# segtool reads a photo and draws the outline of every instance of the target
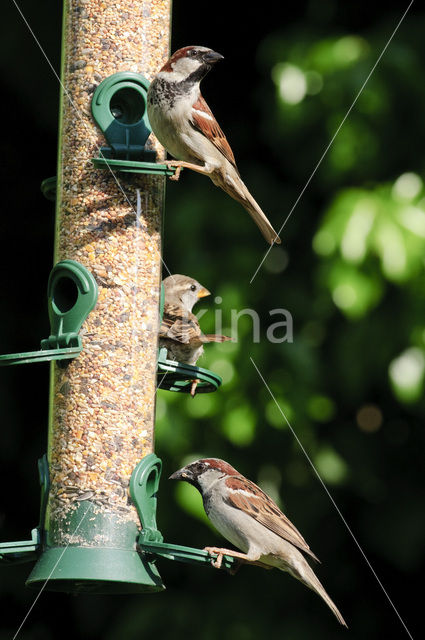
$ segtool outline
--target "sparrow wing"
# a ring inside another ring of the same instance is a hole
[[[229,490],[229,494],[225,501],[226,503],[235,508],[243,511],[265,527],[310,556],[317,561],[319,560],[310,549],[308,545],[298,530],[276,505],[273,500],[251,481],[242,476],[231,476],[226,479],[226,485]]]
[[[194,314],[185,312],[179,305],[165,305],[163,318],[159,333],[159,338],[169,338],[185,344],[200,342],[201,330],[197,319]]]
[[[232,341],[232,339],[233,338],[222,335],[214,334],[207,334],[202,337],[205,339],[205,342],[215,342],[219,343],[227,341]]]
[[[224,134],[202,95],[200,95],[198,99],[192,106],[191,118],[191,122],[195,129],[199,130],[224,156],[235,168],[237,170],[234,156],[231,148]]]

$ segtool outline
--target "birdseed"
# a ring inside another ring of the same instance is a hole
[[[96,0],[69,0],[65,5],[63,52],[60,154],[59,160],[55,260],[72,259],[84,265],[95,276],[99,289],[98,303],[82,326],[83,352],[66,367],[52,366],[52,387],[49,436],[50,491],[48,517],[56,545],[70,543],[73,532],[68,529],[69,516],[84,501],[91,501],[98,511],[139,524],[136,510],[129,500],[128,487],[131,474],[137,463],[153,449],[161,259],[161,212],[165,178],[154,176],[127,177],[93,167],[91,160],[106,143],[91,117],[91,101],[94,90],[103,79],[119,71],[133,71],[141,73],[150,80],[168,58],[171,0],[120,0],[114,3]],[[153,141],[161,159],[164,150]],[[78,544],[84,544],[84,537],[78,535]]]

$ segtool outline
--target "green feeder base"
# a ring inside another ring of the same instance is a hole
[[[142,559],[137,551],[124,549],[83,547],[70,546],[46,548],[42,553],[25,584],[31,588],[72,593],[103,594],[147,593],[160,591],[165,589],[155,565]]]

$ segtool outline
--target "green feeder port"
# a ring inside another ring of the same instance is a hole
[[[99,157],[91,160],[96,168],[115,170],[126,173],[143,173],[170,176],[174,175],[176,169],[160,163],[156,163],[156,151],[146,148],[146,142],[151,132],[151,128],[147,114],[147,93],[149,86],[148,80],[138,73],[132,72],[119,72],[110,76],[101,82],[94,93],[92,100],[92,115],[105,137],[109,145],[100,149]]]
[[[52,176],[43,180],[40,186],[41,191],[45,198],[53,202],[56,200],[57,184],[57,180],[56,176]]]
[[[48,282],[48,310],[51,329],[49,337],[41,341],[41,350],[37,351],[0,355],[0,366],[5,366],[37,362],[57,360],[69,360],[76,357],[81,351],[83,347],[81,338],[78,333],[86,317],[96,304],[98,293],[97,285],[93,276],[84,266],[72,260],[63,260],[55,265],[50,274]]]
[[[200,549],[163,542],[163,537],[157,527],[156,516],[157,500],[162,464],[160,459],[154,454],[149,454],[138,464],[133,473],[130,482],[130,494],[138,512],[142,527],[138,540],[138,547],[143,557],[152,560],[159,558],[206,566],[211,566],[217,555]],[[221,568],[228,570],[234,569],[236,564],[235,558],[224,555]]]

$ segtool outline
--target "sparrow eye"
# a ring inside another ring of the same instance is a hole
[[[192,284],[190,288],[192,290],[190,291],[195,291],[196,289],[196,285]]]

